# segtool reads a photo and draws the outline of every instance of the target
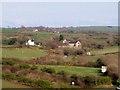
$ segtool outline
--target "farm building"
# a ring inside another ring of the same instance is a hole
[[[34,46],[35,44],[34,40],[28,40],[26,43],[26,45],[29,45]]]
[[[91,54],[90,52],[86,52],[86,53],[89,57]]]
[[[79,41],[68,41],[65,39],[64,41],[63,39],[63,44],[64,44],[70,47],[80,47],[81,49],[81,42]]]
[[[107,67],[106,66],[102,66],[101,68],[101,72],[104,73],[107,71]]]
[[[29,40],[25,43],[27,44],[25,45],[36,46],[40,47],[42,44],[38,42],[36,42],[33,40]]]
[[[33,30],[33,32],[38,32],[38,29],[34,29],[36,30]]]

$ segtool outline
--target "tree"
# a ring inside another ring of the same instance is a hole
[[[64,39],[63,35],[60,35],[59,37],[59,41],[62,41]]]

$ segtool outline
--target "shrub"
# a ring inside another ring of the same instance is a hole
[[[60,35],[59,37],[59,41],[62,41],[64,39],[63,35]]]
[[[2,78],[9,81],[12,80],[16,79],[15,78],[12,74],[8,74],[2,73]]]
[[[80,55],[84,54],[84,51],[82,50],[77,49],[76,51],[75,49],[74,55]]]
[[[16,43],[17,39],[16,38],[12,38],[8,40],[8,45],[12,45]]]
[[[21,76],[19,77],[18,78],[18,82],[22,82],[26,84],[29,83],[33,83],[33,80],[31,80],[25,77]]]
[[[74,56],[79,55],[83,55],[84,53],[84,51],[80,49],[67,48],[66,47],[63,51],[64,55],[68,55],[66,56],[71,55],[76,55]]]
[[[13,73],[17,73],[15,72],[19,71],[20,67],[19,69],[19,66],[14,66],[12,67],[11,68],[11,72]]]
[[[99,58],[98,58],[96,62],[96,67],[100,67],[105,65],[103,60]]]
[[[9,60],[3,60],[2,63],[4,65],[10,65],[11,66],[15,64],[15,61]]]
[[[52,88],[52,83],[50,81],[44,80],[37,80],[35,83],[36,85],[42,88]]]
[[[53,68],[49,68],[45,67],[41,69],[43,72],[51,73],[55,73],[55,70]]]
[[[112,84],[115,85],[116,84],[118,79],[119,79],[119,77],[118,73],[110,73],[109,76],[110,76],[112,80]]]
[[[31,70],[36,70],[38,67],[34,65],[31,67]]]
[[[63,76],[67,74],[66,73],[65,71],[59,71],[58,74],[63,75]]]
[[[95,85],[95,77],[93,76],[85,76],[84,78],[84,82],[86,86],[86,87],[90,87],[94,85]]]
[[[71,77],[71,81],[74,81],[76,86],[77,84],[78,86],[78,76],[75,74],[74,73]]]
[[[96,82],[95,80],[96,84],[96,85],[100,85],[104,84],[105,85],[113,83],[112,82],[111,78],[107,76],[103,77],[105,76],[98,76],[100,77],[96,77]]]
[[[116,84],[117,81],[119,77],[118,72],[118,68],[119,67],[115,66],[115,64],[112,64],[108,66],[107,74],[110,78],[111,76],[112,81],[112,84]]]
[[[102,49],[104,48],[104,45],[99,44],[95,46],[97,47],[95,48]]]
[[[64,55],[68,56],[69,54],[69,50],[68,49],[64,49],[63,54],[64,52]]]
[[[94,67],[96,64],[97,63],[89,61],[84,65],[87,67]]]
[[[74,73],[71,77],[72,81],[77,81],[78,80],[78,76],[75,74]]]
[[[19,65],[21,69],[27,69],[31,67],[27,64],[21,64]]]

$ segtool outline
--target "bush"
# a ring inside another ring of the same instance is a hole
[[[94,62],[89,61],[84,65],[87,67],[95,67],[96,65],[96,63]]]
[[[50,81],[44,80],[37,80],[35,83],[36,85],[41,87],[42,88],[52,88],[52,83]]]
[[[55,70],[53,68],[49,68],[45,67],[41,69],[43,72],[51,73],[55,73]]]
[[[15,72],[19,71],[20,67],[19,69],[19,66],[14,66],[12,67],[11,68],[11,72],[13,73],[17,73]]]
[[[33,80],[31,80],[25,77],[21,76],[19,77],[18,78],[18,82],[22,82],[26,84],[29,83],[33,83]]]
[[[36,70],[38,67],[34,65],[31,67],[31,70]]]
[[[80,49],[67,48],[66,47],[63,51],[64,55],[68,55],[66,56],[71,55],[75,55],[73,56],[79,55],[83,55],[84,53],[84,51]]]
[[[115,64],[112,64],[108,66],[107,74],[110,78],[111,76],[113,86],[115,84],[116,84],[117,81],[119,77],[118,72],[118,68],[119,67],[115,66]]]
[[[16,79],[15,78],[12,74],[8,74],[2,73],[2,78],[9,81]]]
[[[94,85],[95,85],[95,77],[93,76],[88,76],[84,77],[84,82],[86,86],[86,87],[90,87]]]
[[[21,69],[27,69],[31,67],[27,64],[21,64],[19,65]]]
[[[10,65],[11,66],[15,64],[15,61],[9,60],[3,60],[2,63],[4,65]]]
[[[75,74],[74,73],[71,77],[71,81],[73,82],[74,80],[76,86],[77,84],[78,86],[78,76]]]
[[[10,40],[9,38],[8,45],[12,45],[16,43],[17,39],[15,38],[11,38]]]
[[[103,60],[99,58],[100,59],[97,59],[96,63],[96,67],[100,67],[105,65],[105,64]]]
[[[107,76],[108,77],[104,76],[106,77],[102,76],[98,76],[100,77],[96,77],[96,85],[101,85],[105,84],[103,85],[111,84],[112,82],[111,78]]]
[[[63,76],[67,74],[66,73],[65,71],[62,71],[58,72],[58,74],[63,75]]]
[[[64,55],[68,56],[70,53],[69,49],[64,49],[63,54],[64,52]]]
[[[84,51],[82,50],[77,49],[76,51],[75,49],[74,55],[80,55],[84,54]]]
[[[71,77],[72,81],[77,81],[78,80],[78,76],[75,74],[74,73]]]
[[[95,46],[97,47],[95,48],[102,49],[104,48],[104,45],[102,45],[99,44]]]

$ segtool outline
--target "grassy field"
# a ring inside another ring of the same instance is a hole
[[[98,49],[91,51],[91,54],[96,55],[109,53],[113,53],[118,52],[118,46],[109,46],[111,47],[106,47],[103,49]]]
[[[54,68],[56,72],[63,71],[64,71],[68,74],[74,74],[86,76],[87,75],[96,75],[94,76],[101,74],[99,73],[100,69],[101,68],[97,68],[85,67],[71,66],[66,66],[52,65],[39,65],[39,68],[47,67]]]
[[[12,82],[4,80],[2,80],[2,88],[32,88],[30,87],[25,85],[21,85],[17,83]]]
[[[4,29],[0,29],[0,33],[2,30],[2,33],[9,33],[18,32],[18,29],[16,28],[2,28]]]
[[[29,32],[34,36],[31,37],[35,39],[34,40],[38,41],[42,41],[48,38],[49,38],[55,34],[51,32],[35,32],[33,33]]]
[[[12,58],[25,59],[29,59],[42,56],[45,55],[47,55],[47,51],[45,50],[34,49],[24,48],[19,49],[21,48],[3,48],[2,51],[2,57],[8,58]]]

